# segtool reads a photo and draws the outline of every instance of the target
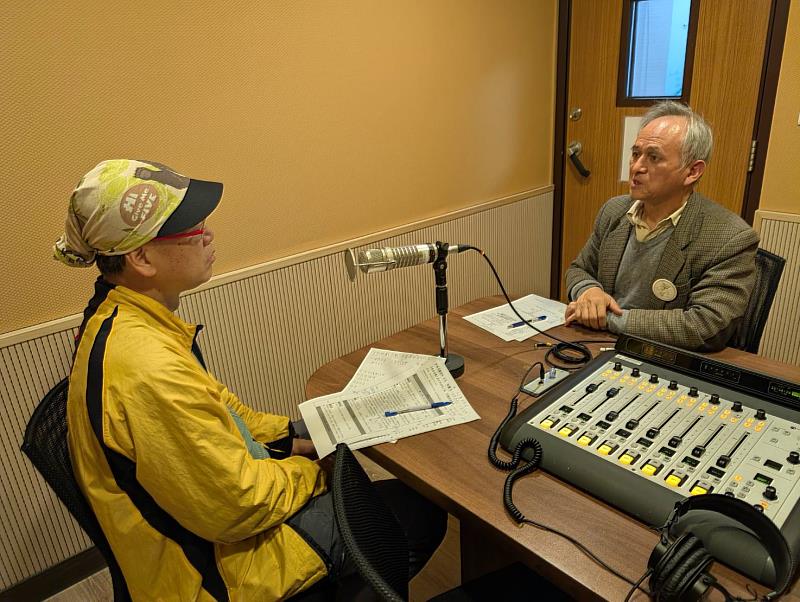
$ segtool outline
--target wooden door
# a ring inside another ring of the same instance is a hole
[[[581,108],[580,120],[567,119],[565,147],[574,140],[582,144],[581,160],[592,175],[583,178],[569,161],[565,165],[562,234],[561,298],[565,299],[564,272],[589,237],[598,210],[608,198],[628,192],[628,183],[620,180],[624,117],[644,114],[646,107],[618,107],[616,102],[623,3],[631,0],[572,0],[567,101],[567,115],[575,108]],[[741,213],[748,173],[762,67],[764,61],[772,0],[700,0],[689,104],[707,119],[713,130],[715,142],[711,160],[697,190],[736,213]]]

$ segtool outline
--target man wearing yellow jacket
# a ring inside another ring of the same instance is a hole
[[[290,597],[324,579],[338,583],[356,572],[336,531],[324,473],[313,459],[312,442],[296,438],[289,418],[252,411],[207,371],[196,340],[201,328],[175,316],[180,294],[210,279],[214,259],[213,232],[204,221],[222,198],[222,184],[187,178],[158,163],[129,160],[104,161],[86,174],[72,194],[65,233],[54,246],[55,257],[72,266],[89,266],[96,262],[101,272],[81,326],[70,379],[68,406],[69,447],[76,477],[107,538],[134,600],[276,600]],[[440,542],[444,529],[444,514],[408,489],[399,502],[404,512],[412,511],[414,525],[405,524],[417,571]]]

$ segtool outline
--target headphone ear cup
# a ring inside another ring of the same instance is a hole
[[[686,581],[693,581],[692,577],[697,577],[711,564],[712,559],[699,539],[689,532],[682,535],[676,540],[665,547],[663,543],[655,548],[649,563],[653,571],[649,582],[651,592],[657,601],[670,602],[681,599]],[[658,555],[659,548],[663,549],[662,554]]]
[[[684,557],[683,561],[677,564],[672,572],[665,577],[658,599],[664,602],[688,602],[702,599],[709,585],[701,581],[697,590],[694,588],[703,577],[706,568],[711,565],[712,559],[701,543],[697,548],[689,551]]]
[[[674,541],[665,543],[660,543],[654,550],[649,563],[652,569],[652,574],[650,580],[650,588],[656,597],[659,592],[663,589],[663,584],[673,572],[675,568],[688,553],[700,543],[699,540],[690,533],[686,533]],[[659,557],[656,557],[660,548],[663,550]]]

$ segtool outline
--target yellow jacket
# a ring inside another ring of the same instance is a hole
[[[187,324],[154,299],[98,279],[96,294],[88,306],[71,373],[68,404],[69,447],[76,477],[110,543],[134,600],[275,600],[293,595],[327,575],[324,562],[293,529],[283,523],[311,498],[325,491],[325,477],[315,462],[297,455],[283,459],[253,459],[228,408],[239,414],[256,441],[269,444],[290,436],[289,418],[261,413],[249,408],[204,369],[195,340],[199,327]]]

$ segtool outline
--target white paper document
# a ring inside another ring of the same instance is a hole
[[[335,446],[341,442],[347,443],[352,450],[479,419],[478,415],[471,406],[444,365],[444,359],[433,356],[401,353],[372,348],[351,381],[342,392],[316,398],[300,404],[299,408],[319,456],[323,457],[335,450]],[[433,403],[449,402],[446,406],[430,408]],[[387,417],[386,412],[398,414]]]
[[[505,341],[523,341],[539,333],[524,323],[518,326],[511,326],[519,323],[520,319],[506,303],[497,307],[486,310],[464,317],[464,319],[496,335]],[[513,301],[513,305],[524,318],[530,321],[538,330],[543,331],[564,324],[565,304],[558,301],[545,298],[532,294]]]

